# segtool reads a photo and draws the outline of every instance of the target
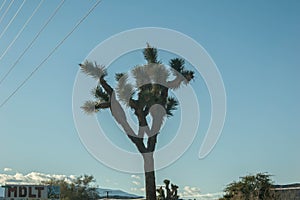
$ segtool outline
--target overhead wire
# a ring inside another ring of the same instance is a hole
[[[62,0],[61,2],[56,8],[52,14],[48,19],[46,22],[35,36],[31,42],[29,44],[23,51],[14,63],[9,69],[5,75],[4,75],[0,81],[0,86],[2,83],[15,67],[18,63],[23,57],[28,50],[32,47],[34,43],[38,38],[43,31],[54,17],[62,6],[64,4],[65,0]]]
[[[14,1],[15,0],[11,0],[10,4],[8,6],[3,14],[0,19],[0,24],[4,18],[9,10]]]
[[[39,4],[37,5],[35,9],[31,15],[24,24],[23,27],[22,27],[14,38],[4,51],[0,57],[0,61],[2,59],[13,45],[15,42],[19,37],[24,30],[25,28],[29,23],[33,17],[39,9],[44,1],[45,0],[41,0]]]
[[[0,8],[0,12],[4,6],[6,2],[6,0],[4,0],[1,5]]]
[[[6,26],[4,30],[2,32],[0,36],[0,40],[5,33],[16,17],[19,13],[26,1],[27,0],[23,0],[22,4],[20,5],[18,9],[15,13],[14,15]]]
[[[66,35],[53,49],[42,61],[41,63],[37,65],[34,69],[21,83],[0,105],[0,108],[4,106],[18,91],[21,87],[25,85],[28,80],[40,69],[43,65],[54,53],[70,36],[79,26],[92,12],[96,7],[100,4],[101,0],[97,0],[97,1],[89,10],[75,25],[71,30],[70,32],[66,34]]]

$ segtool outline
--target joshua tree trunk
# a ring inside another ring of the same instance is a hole
[[[156,189],[155,178],[154,163],[153,152],[148,152],[150,153],[143,154],[144,163],[145,179],[146,200],[156,200]]]

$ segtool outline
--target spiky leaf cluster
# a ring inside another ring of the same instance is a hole
[[[148,65],[140,66],[136,66],[132,71],[133,76],[136,82],[136,87],[139,88],[144,88],[143,86],[150,84],[155,84],[166,85],[166,83],[170,73],[169,72],[164,65],[158,64],[146,64]]]
[[[81,68],[82,72],[83,72],[88,75],[98,80],[99,79],[102,77],[107,75],[107,73],[105,67],[100,65],[97,65],[97,63],[89,62],[90,61],[86,61],[82,64],[79,64]]]
[[[188,70],[183,70],[182,73],[181,73],[184,78],[185,78],[184,82],[185,84],[189,83],[193,78],[194,80],[194,71]]]
[[[133,87],[128,81],[128,75],[126,74],[122,74],[124,75],[120,76],[117,87],[116,88],[117,95],[120,100],[127,105],[129,105],[129,101],[132,97],[134,93],[134,91]]]
[[[85,113],[90,114],[94,113],[98,111],[98,109],[96,109],[96,107],[97,103],[94,101],[86,101],[83,106],[80,107],[84,110]]]
[[[178,105],[179,105],[178,101],[173,97],[168,97],[167,103],[166,106],[166,112],[168,116],[173,116],[173,111],[174,111],[176,110]]]
[[[115,74],[115,78],[117,82],[116,92],[118,99],[130,107],[130,101],[135,97],[134,101],[137,107],[147,115],[150,108],[157,103],[165,108],[167,116],[173,116],[173,112],[178,108],[178,102],[174,97],[170,97],[168,93],[169,89],[176,89],[180,87],[181,83],[189,83],[194,77],[194,72],[185,69],[185,61],[180,58],[171,59],[169,63],[171,68],[172,69],[168,69],[158,61],[157,49],[147,44],[147,47],[144,49],[143,54],[148,63],[144,65],[140,65],[133,68],[132,74],[136,84],[130,84],[128,74],[120,73]],[[80,64],[82,71],[88,75],[99,80],[99,85],[93,90],[93,94],[97,101],[87,101],[82,108],[89,113],[97,111],[101,108],[105,108],[109,107],[105,104],[110,102],[110,94],[107,93],[107,88],[103,88],[106,82],[103,77],[107,76],[106,70],[104,66],[100,66],[94,63],[85,60],[84,64]],[[174,80],[169,81],[170,75],[171,72],[175,76]]]
[[[82,64],[79,64],[80,67],[82,72],[93,78],[94,78],[99,81],[97,86],[92,91],[92,93],[96,100],[94,101],[89,101],[85,102],[83,106],[81,107],[86,113],[91,114],[99,111],[100,109],[109,107],[110,96],[107,92],[103,90],[100,83],[107,74],[105,67],[92,62],[86,61]]]
[[[133,76],[136,82],[136,87],[139,88],[140,88],[146,85],[151,83],[151,79],[149,74],[149,70],[143,66],[136,66],[132,71]]]
[[[143,66],[139,66],[135,67],[132,71],[133,76],[136,82],[136,91],[138,91],[138,102],[140,106],[146,110],[148,110],[152,106],[156,104],[163,105],[161,106],[165,107],[168,88],[166,86],[167,80],[169,76],[169,72],[164,65],[151,63],[152,64],[147,64]]]
[[[124,73],[116,73],[115,76],[115,80],[118,81],[123,77]]]
[[[175,89],[180,87],[181,83],[187,83],[194,78],[194,72],[192,71],[185,70],[185,62],[182,58],[177,58],[171,59],[169,63],[171,67],[171,70],[167,69],[164,65],[157,62],[157,49],[153,48],[148,43],[143,52],[145,58],[148,62],[148,64],[142,65],[137,66],[133,68],[132,73],[135,82],[134,86],[128,83],[128,76],[123,74],[116,74],[116,79],[118,83],[117,91],[119,99],[120,99],[128,105],[128,101],[133,95],[134,91],[137,92],[137,100],[139,107],[146,111],[156,104],[163,106],[166,110],[167,116],[173,116],[173,111],[177,109],[178,103],[176,99],[168,96],[168,89]],[[171,71],[176,78],[172,81],[168,81],[170,75]]]
[[[170,74],[166,67],[164,65],[160,64],[148,64],[148,65],[144,67],[146,68],[153,83],[162,85],[166,85],[167,79],[168,79]]]
[[[170,60],[169,64],[172,69],[173,75],[176,76],[182,76],[184,83],[189,83],[194,77],[194,71],[186,70],[185,69],[185,61],[181,58],[175,58]]]
[[[178,72],[180,73],[182,72],[184,68],[185,62],[183,59],[179,58],[175,58],[170,60],[169,64],[172,68],[173,70],[174,68],[173,73],[175,76],[177,71]]]
[[[148,64],[151,63],[159,63],[157,55],[157,49],[153,47],[151,47],[147,42],[147,47],[143,50],[143,54],[146,61],[147,59]]]
[[[96,99],[97,99],[102,102],[108,102],[109,100],[109,95],[104,91],[100,85],[98,85],[92,92],[92,93]]]

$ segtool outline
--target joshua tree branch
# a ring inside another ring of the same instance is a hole
[[[112,115],[115,119],[122,127],[126,134],[129,138],[136,146],[141,154],[146,152],[146,150],[145,146],[143,142],[143,138],[140,138],[136,136],[136,135],[130,126],[128,122],[124,111],[116,97],[115,93],[113,92],[111,96],[111,107],[110,107]]]
[[[99,103],[95,105],[95,108],[96,110],[101,109],[110,108],[111,103],[109,102],[101,102],[103,103]]]
[[[138,138],[138,137],[127,134],[127,135],[131,141],[135,144],[137,148],[140,153],[146,153],[147,151],[147,150],[143,142],[143,138]]]
[[[171,80],[172,81],[167,81],[167,87],[172,89],[176,89],[180,87],[181,83],[184,81],[184,77],[183,76],[178,74],[175,79]]]
[[[159,134],[154,134],[154,135],[148,138],[147,145],[147,152],[154,152],[155,150],[156,145],[157,141],[157,135]]]
[[[129,100],[129,106],[136,111],[138,107],[137,102],[137,101],[131,98]]]
[[[102,76],[99,80],[99,81],[101,85],[107,93],[110,97],[111,96],[113,92],[113,89],[112,88],[107,82],[104,78],[104,76]]]

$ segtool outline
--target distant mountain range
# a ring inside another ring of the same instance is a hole
[[[144,198],[143,196],[139,196],[134,194],[128,193],[121,190],[115,189],[108,189],[98,188],[97,190],[100,196],[100,198],[106,198],[108,196],[109,198],[118,199],[137,199]]]

